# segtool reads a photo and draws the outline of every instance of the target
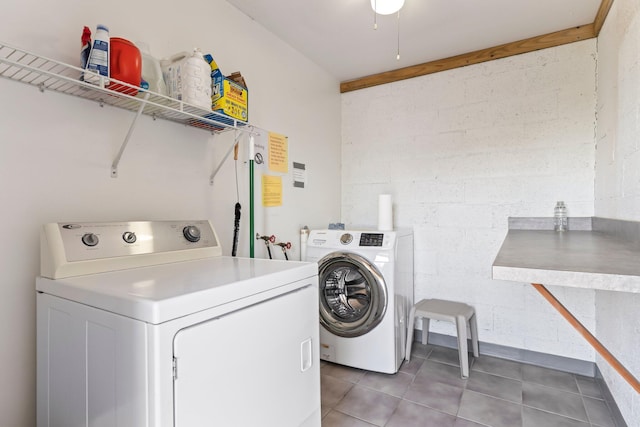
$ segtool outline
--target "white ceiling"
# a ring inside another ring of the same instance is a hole
[[[369,0],[226,0],[231,4],[305,55],[340,81],[344,81],[453,56],[570,28],[594,22],[601,0],[406,0],[400,15],[400,60],[396,60],[397,38],[397,15],[377,16],[378,30],[373,29],[374,14]]]

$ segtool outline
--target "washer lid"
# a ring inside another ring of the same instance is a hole
[[[289,291],[294,282],[302,281],[299,287],[317,283],[317,264],[293,261],[240,258],[222,256],[206,259],[181,262],[59,279],[37,277],[35,290],[153,324],[157,324],[204,310],[264,293],[266,299],[268,291],[281,288],[282,292]]]

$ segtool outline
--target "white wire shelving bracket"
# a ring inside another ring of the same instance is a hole
[[[236,132],[236,142],[241,134],[255,132],[247,123],[219,113],[205,109],[156,93],[135,87],[127,83],[102,77],[94,84],[81,80],[85,73],[83,69],[35,54],[0,42],[0,77],[37,87],[42,92],[49,90],[98,102],[101,106],[108,105],[134,112],[135,116],[122,144],[112,163],[110,176],[117,177],[119,163],[136,126],[138,118],[143,114],[158,119],[162,119],[205,130],[214,134],[232,130]],[[228,153],[210,176],[210,183],[228,156]]]
[[[215,177],[222,166],[226,161],[235,147],[239,142],[242,134],[236,131],[234,136],[234,140],[233,143],[227,151],[222,159],[218,165],[212,172],[210,176],[210,185],[213,185]]]

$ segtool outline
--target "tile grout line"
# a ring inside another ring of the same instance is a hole
[[[572,417],[566,415],[560,414],[543,409],[528,405],[522,404],[523,408],[528,408],[536,410],[552,415],[583,423],[585,423],[585,422],[590,425],[592,424],[589,419],[588,414],[587,415],[587,421]],[[585,411],[586,413],[586,409],[585,407]]]
[[[574,374],[574,378],[576,382],[576,385],[579,391],[580,391],[580,395],[583,406],[585,410],[585,414],[587,419],[588,424],[593,427],[593,424],[590,416],[587,407],[584,394],[582,394],[582,391],[576,377]]]
[[[423,367],[426,362],[432,363],[431,369],[440,365],[459,368],[459,365],[455,365],[446,361],[428,358],[433,354],[433,347],[424,356],[412,355],[414,359],[419,359],[418,366],[413,374],[414,367],[409,372],[400,370],[397,372],[403,376],[408,375],[412,378],[406,387],[398,396],[361,383],[369,371],[356,370],[363,374],[356,377],[355,382],[345,380],[340,377],[332,377],[339,380],[350,384],[343,396],[329,409],[361,421],[370,424],[369,422],[358,417],[335,409],[353,389],[357,386],[370,391],[395,398],[397,403],[390,415],[383,425],[387,425],[397,412],[402,401],[422,407],[447,416],[452,416],[456,419],[468,420],[482,425],[486,424],[474,420],[459,416],[462,402],[462,398],[467,391],[503,402],[520,406],[520,416],[524,423],[525,407],[554,416],[587,424],[592,427],[600,427],[593,423],[587,409],[586,398],[604,402],[606,407],[610,411],[609,407],[605,399],[584,394],[578,380],[578,375],[572,373],[571,378],[576,391],[566,389],[531,381],[527,381],[523,378],[519,379],[480,369],[474,363],[478,360],[474,357],[470,367],[470,372],[476,372],[492,377],[518,382],[521,386],[528,384],[545,389],[552,390],[570,395],[578,395],[585,411],[585,420],[535,407],[524,403],[524,398],[522,394],[520,403],[500,397],[469,389],[469,381],[465,381],[458,386],[462,391],[455,415],[427,405],[420,402],[416,402],[405,398],[411,386],[415,384],[417,376],[423,371]],[[455,387],[454,385],[435,380],[434,382]]]

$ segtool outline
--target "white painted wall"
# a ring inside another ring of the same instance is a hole
[[[226,162],[213,187],[209,185],[209,175],[231,143],[231,135],[217,136],[171,123],[142,118],[123,157],[117,179],[110,178],[110,164],[128,128],[132,114],[79,99],[39,90],[0,78],[0,158],[3,236],[0,246],[0,265],[3,276],[0,294],[0,364],[3,368],[0,390],[0,427],[35,426],[35,301],[34,280],[39,271],[39,229],[42,223],[57,221],[95,221],[106,220],[203,218],[212,220],[221,238],[225,254],[230,254],[234,204],[236,200],[233,161]],[[253,124],[289,136],[289,160],[307,164],[308,183],[307,189],[292,189],[291,174],[284,176],[284,207],[257,211],[257,217],[269,230],[255,230],[294,243],[293,257],[299,256],[299,226],[320,227],[340,216],[340,176],[334,165],[340,158],[340,96],[337,81],[222,0],[185,0],[170,6],[156,2],[115,0],[107,4],[66,0],[54,2],[8,0],[2,5],[5,12],[0,20],[0,40],[62,61],[77,63],[82,26],[109,25],[112,35],[148,43],[154,56],[163,57],[198,46],[214,55],[225,74],[240,70],[248,82],[250,93],[250,119]],[[248,167],[242,162],[238,165],[243,216],[240,254],[248,255]],[[264,257],[263,247],[257,246],[256,256]]]
[[[415,236],[415,298],[436,297],[468,302],[477,308],[481,341],[585,360],[594,361],[594,352],[582,337],[529,285],[491,280],[491,266],[506,233],[508,216],[552,216],[556,200],[565,200],[570,216],[589,216],[593,214],[595,136],[595,39],[372,88],[343,94],[342,211],[344,222],[349,225],[376,226],[377,194],[390,193],[394,197],[395,227],[413,227]],[[552,292],[592,330],[595,326],[594,291],[553,287]],[[453,324],[432,324],[432,331],[455,335]]]
[[[640,3],[634,0],[615,0],[598,40],[598,96],[597,109],[598,113],[595,194],[595,212],[597,216],[640,221],[640,117]],[[600,291],[596,293],[596,320],[597,336],[604,344],[636,378],[640,378],[640,317],[638,313],[640,305],[640,295]],[[640,425],[640,395],[629,386],[602,358],[598,357],[598,364],[615,399],[629,426]]]

